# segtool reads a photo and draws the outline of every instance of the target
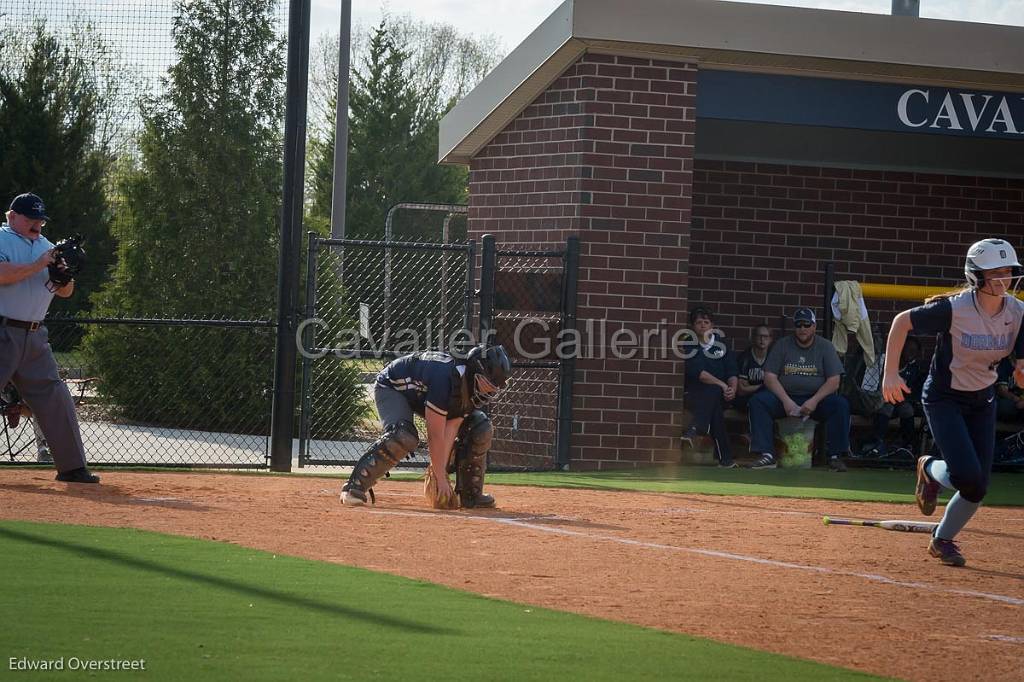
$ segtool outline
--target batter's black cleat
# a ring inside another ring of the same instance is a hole
[[[960,567],[966,564],[965,558],[961,553],[957,544],[952,541],[933,537],[930,542],[928,550],[931,556],[940,559],[941,563],[948,566]]]
[[[98,484],[100,480],[99,476],[90,473],[84,466],[80,468],[64,472],[60,472],[56,475],[55,480],[68,483],[79,483]]]

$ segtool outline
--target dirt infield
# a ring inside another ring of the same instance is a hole
[[[926,536],[864,528],[822,526],[822,514],[871,518],[921,518],[911,506],[824,501],[489,486],[501,505],[499,510],[436,512],[425,507],[419,483],[386,481],[378,486],[378,505],[363,509],[343,508],[336,495],[341,481],[319,478],[170,473],[105,473],[102,487],[58,484],[47,470],[0,470],[0,518],[138,528],[233,543],[297,556],[361,566],[504,599],[654,627],[911,680],[1021,680],[1024,661],[1024,508],[984,508],[961,539],[969,567],[948,569],[926,555]]]

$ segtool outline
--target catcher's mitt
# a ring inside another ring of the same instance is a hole
[[[81,234],[76,234],[60,241],[54,247],[54,262],[48,266],[49,278],[47,285],[51,292],[68,285],[80,271],[85,262],[86,255],[82,245],[84,239]]]
[[[428,466],[424,482],[424,495],[431,506],[436,509],[456,509],[460,508],[460,502],[458,494],[454,490],[454,486],[450,486],[452,490],[451,495],[442,495],[438,489],[438,481],[434,474],[432,467]]]

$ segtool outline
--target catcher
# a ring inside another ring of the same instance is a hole
[[[97,483],[100,478],[88,472],[82,439],[73,401],[66,384],[61,380],[43,320],[54,295],[67,299],[74,291],[74,277],[85,258],[79,239],[74,243],[70,240],[53,245],[41,233],[48,219],[42,198],[28,192],[14,198],[6,215],[7,222],[0,228],[0,387],[13,383],[32,412],[49,446],[57,471],[56,480],[69,483]]]
[[[414,413],[424,417],[427,427],[427,442],[430,459],[427,475],[427,494],[436,508],[495,507],[494,497],[483,493],[486,459],[493,433],[490,421],[482,409],[495,398],[506,383],[511,371],[511,364],[505,349],[499,345],[480,345],[471,349],[464,359],[442,352],[418,352],[394,360],[377,375],[374,396],[384,433],[357,462],[347,483],[342,487],[341,498],[345,505],[362,505],[374,500],[372,486],[418,447],[419,437],[413,418]],[[452,490],[448,476],[453,468],[456,474],[456,489]]]

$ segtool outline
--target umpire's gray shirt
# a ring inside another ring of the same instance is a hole
[[[48,270],[45,268],[33,275],[14,284],[0,285],[0,316],[25,321],[40,321],[44,319],[54,294],[47,289],[46,284],[49,278]],[[34,240],[21,236],[5,223],[0,228],[0,262],[22,265],[32,263],[54,246],[49,240],[42,236]]]

